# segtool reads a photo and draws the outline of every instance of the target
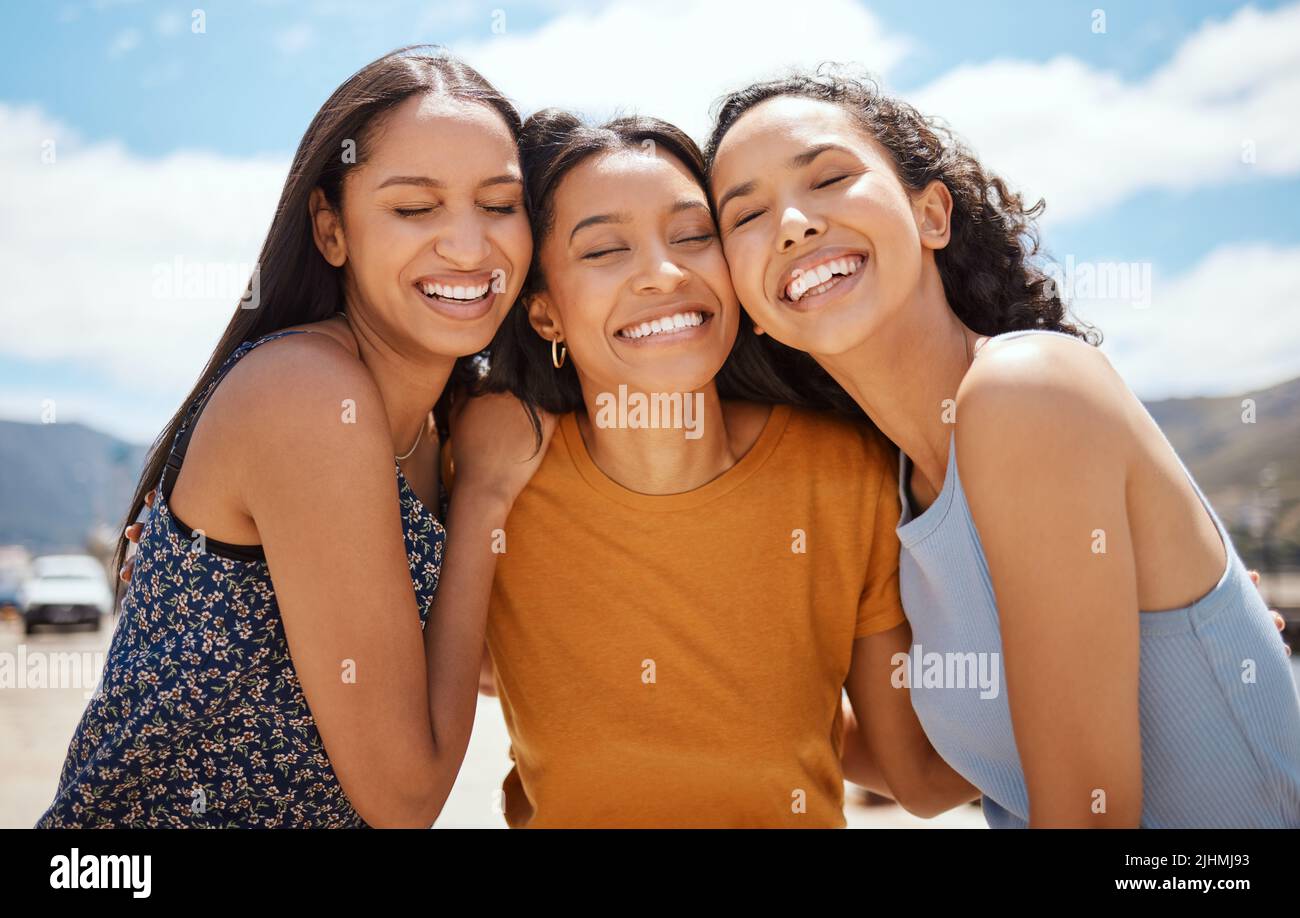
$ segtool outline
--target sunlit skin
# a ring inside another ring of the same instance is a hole
[[[1030,825],[1137,826],[1142,800],[1137,680],[1138,611],[1182,607],[1208,592],[1225,569],[1225,547],[1163,436],[1100,351],[1059,337],[1036,336],[988,344],[955,316],[943,288],[935,256],[952,241],[952,197],[941,182],[916,190],[901,184],[888,152],[842,107],[822,101],[788,96],[762,102],[740,117],[719,145],[711,178],[723,242],[736,290],[760,328],[783,342],[811,353],[915,464],[908,489],[919,514],[943,488],[954,422],[962,483],[981,537],[998,601],[1009,701],[1031,803]],[[832,255],[862,258],[861,267],[820,295],[796,301],[786,294],[791,272]],[[1107,553],[1092,552],[1089,536],[1100,528],[1109,536]],[[1106,812],[1093,811],[1097,787],[1107,791]]]
[[[374,826],[429,826],[437,816],[459,770],[473,722],[485,616],[460,612],[467,605],[484,608],[496,560],[489,550],[492,529],[503,525],[509,503],[536,467],[525,447],[513,452],[510,424],[528,426],[517,403],[497,398],[482,399],[473,415],[453,419],[457,486],[445,522],[447,537],[439,589],[421,634],[395,486],[394,456],[415,493],[428,508],[438,508],[438,444],[430,414],[458,357],[476,353],[487,344],[521,288],[532,252],[515,141],[501,115],[484,105],[413,96],[394,108],[371,138],[366,159],[344,178],[340,211],[331,210],[319,189],[312,195],[309,214],[319,255],[342,270],[348,315],[299,327],[310,332],[266,343],[235,365],[201,415],[171,501],[178,515],[220,541],[263,545],[293,662],[335,772],[357,813]],[[495,281],[477,304],[434,301],[423,292],[423,283],[471,287]],[[381,678],[339,679],[340,659]]]
[[[482,348],[519,288],[532,243],[513,215],[495,212],[508,183],[487,181],[518,166],[505,126],[491,116],[453,145],[441,142],[480,111],[475,107],[407,102],[380,136],[371,159],[346,185],[341,220],[313,202],[321,255],[345,266],[351,327],[339,318],[315,324],[333,343],[317,335],[288,338],[250,357],[220,389],[202,419],[173,501],[190,479],[183,517],[208,523],[209,534],[226,541],[263,543],[276,571],[275,584],[294,658],[336,771],[358,810],[371,824],[428,825],[451,788],[473,720],[473,694],[495,558],[486,548],[546,450],[533,454],[532,431],[517,403],[505,396],[477,399],[455,419],[452,447],[457,472],[442,581],[419,656],[408,572],[392,495],[392,454],[404,451],[440,392],[453,356]],[[736,335],[738,305],[706,210],[699,215],[703,192],[672,157],[616,154],[593,158],[573,172],[557,191],[557,224],[542,253],[549,287],[529,308],[542,348],[557,337],[569,347],[587,400],[622,383],[649,391],[700,391],[706,395],[705,438],[688,442],[679,432],[596,428],[590,411],[579,415],[583,435],[606,475],[644,494],[689,490],[720,474],[752,445],[767,415],[767,407],[720,401],[712,382]],[[868,741],[929,764],[931,751],[896,691],[865,701],[892,650],[909,642],[905,628],[857,641],[848,689],[855,711],[885,710],[894,721],[861,731],[851,719],[844,770],[864,785],[888,792]],[[507,271],[505,287],[485,314],[459,315],[432,304],[413,285],[418,278],[471,279],[499,267]],[[681,301],[716,310],[712,321],[677,341],[628,343],[614,334],[623,326]],[[937,812],[968,796],[969,787],[940,763],[900,784],[914,812]],[[402,466],[420,494],[437,494],[435,447],[430,439]],[[387,679],[338,692],[337,660],[381,666]],[[437,177],[448,186],[437,194],[424,184],[387,185],[375,166],[387,163],[394,175]],[[884,262],[887,249],[874,230],[843,237]],[[338,424],[341,398],[356,400],[358,425]],[[572,232],[586,218],[607,214],[626,217]],[[754,314],[782,318],[776,303],[757,302]],[[920,240],[933,236],[933,211],[917,225]],[[931,266],[923,240],[919,257],[922,287]],[[323,554],[332,559],[324,576],[318,561]],[[222,437],[237,429],[255,437]]]
[[[563,341],[582,386],[586,411],[579,414],[579,425],[595,463],[616,482],[641,493],[677,493],[695,489],[728,469],[753,442],[768,411],[764,406],[722,404],[713,381],[728,356],[738,330],[739,310],[705,193],[684,166],[671,155],[634,150],[598,154],[579,164],[561,180],[554,193],[554,226],[540,244],[540,264],[547,288],[529,303],[530,318],[542,339]],[[681,429],[624,429],[601,427],[596,424],[597,395],[617,392],[620,385],[644,393],[702,393],[701,439],[686,439]],[[706,315],[704,324],[669,335],[632,340],[617,333],[630,325],[693,309]]]
[[[488,344],[523,283],[532,251],[516,145],[500,116],[488,107],[432,95],[405,100],[382,127],[382,143],[373,144],[368,160],[345,179],[342,214],[331,211],[319,191],[311,201],[318,243],[329,263],[345,267],[345,286],[351,329],[383,392],[386,369],[404,382],[384,395],[396,439],[394,452],[405,455],[428,414],[430,392],[435,400],[457,357],[478,352]],[[461,305],[427,297],[418,287],[434,282],[466,286],[488,284],[488,295],[478,303]],[[420,391],[409,385],[416,370],[429,388],[417,398],[404,397]]]
[[[565,340],[571,349],[587,407],[578,424],[596,463],[618,484],[645,493],[677,493],[697,488],[733,464],[756,439],[769,408],[721,402],[712,381],[728,355],[738,330],[738,307],[704,195],[687,170],[671,157],[624,151],[592,157],[567,174],[555,192],[555,228],[539,243],[546,291],[529,306],[534,325],[543,338]],[[855,641],[846,685],[850,706],[846,720],[863,724],[861,741],[844,750],[846,770],[857,783],[891,795],[911,811],[928,817],[972,798],[975,790],[947,766],[928,744],[906,696],[889,687],[890,659],[907,645],[910,633],[905,625]],[[647,392],[695,390],[705,394],[704,438],[687,441],[678,430],[606,429],[595,424],[595,396],[623,384]],[[713,319],[691,332],[629,342],[617,333],[631,324],[686,307],[689,303],[713,313]],[[492,693],[491,662],[485,655],[481,689]]]

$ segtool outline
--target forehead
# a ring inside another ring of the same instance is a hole
[[[379,121],[368,145],[368,162],[376,167],[401,163],[425,163],[435,170],[439,162],[448,168],[457,163],[499,171],[503,163],[517,161],[517,146],[503,118],[488,105],[436,95],[421,95],[407,98]]]
[[[627,211],[656,210],[685,198],[705,199],[704,192],[688,169],[675,157],[662,151],[651,153],[640,150],[621,150],[600,153],[588,158],[571,170],[561,181],[554,194],[554,206],[558,222],[575,221],[589,215],[594,209]]]
[[[875,147],[850,113],[842,106],[820,100],[794,96],[779,96],[760,103],[741,115],[727,132],[718,148],[714,162],[713,179],[720,184],[725,180],[742,181],[759,176],[735,174],[739,168],[751,172],[759,163],[764,172],[784,167],[784,160],[811,147],[825,143],[835,143],[869,152]],[[779,168],[772,160],[778,157],[783,161]]]

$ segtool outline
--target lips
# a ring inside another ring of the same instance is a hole
[[[778,297],[787,303],[796,304],[806,296],[817,296],[827,292],[839,284],[841,279],[857,274],[867,262],[869,256],[865,252],[846,250],[827,250],[823,249],[795,262],[787,268],[782,277]]]
[[[699,303],[683,303],[661,308],[649,313],[644,314],[615,332],[615,337],[625,341],[666,340],[704,325],[712,320],[714,314]]]
[[[417,279],[414,283],[415,288],[428,299],[434,299],[454,305],[471,305],[485,299],[491,291],[492,274],[480,274],[460,276],[425,276]]]
[[[494,281],[500,273],[499,269],[490,273],[481,271],[470,274],[456,274],[428,275],[417,278],[412,285],[425,302],[439,314],[455,320],[477,320],[490,313],[497,296]]]

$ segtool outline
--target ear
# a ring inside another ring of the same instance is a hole
[[[527,303],[528,315],[530,323],[536,332],[543,338],[549,341],[564,341],[563,329],[559,314],[545,293],[540,293],[531,297]]]
[[[340,215],[329,204],[322,189],[318,187],[312,190],[309,200],[309,212],[312,223],[314,240],[317,248],[328,263],[335,267],[340,267],[347,261],[347,249]]]
[[[759,326],[756,323],[753,327],[753,331],[756,336],[765,334],[765,331]]]
[[[949,243],[951,231],[952,195],[944,183],[936,179],[930,182],[924,190],[913,196],[913,209],[922,245],[933,250],[942,249]]]

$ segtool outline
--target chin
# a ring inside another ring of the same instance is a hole
[[[682,393],[698,391],[706,386],[714,379],[722,364],[720,363],[710,373],[707,368],[695,370],[684,370],[680,372],[659,373],[639,379],[628,381],[629,388],[651,393]]]
[[[441,329],[430,335],[424,336],[423,345],[432,353],[442,357],[451,358],[474,355],[485,349],[490,344],[496,327],[486,326],[483,330],[457,329]]]

